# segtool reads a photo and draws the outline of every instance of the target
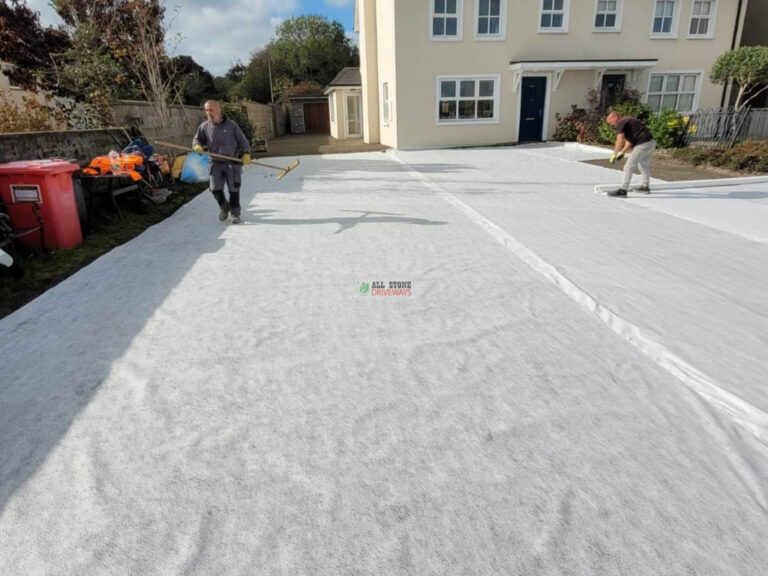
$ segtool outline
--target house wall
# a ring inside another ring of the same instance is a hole
[[[506,38],[501,41],[475,40],[475,0],[463,0],[462,40],[430,41],[430,2],[426,0],[412,1],[376,0],[378,100],[383,79],[391,75],[395,86],[393,106],[395,125],[386,131],[381,127],[381,142],[394,147],[448,146],[505,143],[517,141],[520,94],[514,91],[514,74],[509,70],[511,61],[530,60],[582,60],[659,59],[653,72],[699,72],[698,106],[714,107],[719,105],[723,88],[709,82],[707,74],[716,57],[730,48],[736,14],[736,1],[719,0],[712,39],[687,39],[693,0],[681,0],[676,36],[668,39],[651,39],[654,0],[624,0],[620,32],[593,32],[596,0],[570,0],[569,33],[538,33],[539,0],[508,0]],[[495,124],[437,124],[437,77],[443,75],[498,75],[500,82],[499,117]],[[553,74],[530,73],[549,76],[546,138],[551,136],[556,128],[555,113],[568,114],[571,104],[584,106],[587,92],[595,83],[595,72],[566,70],[556,92],[552,92]],[[650,71],[634,73],[634,88],[647,92]],[[395,14],[391,25],[385,21],[388,13]],[[608,69],[605,73],[621,73],[629,71]],[[368,9],[372,0],[360,0]],[[628,73],[628,85],[633,76]]]
[[[359,45],[361,68],[361,78],[363,90],[363,124],[364,142],[369,143],[380,143],[380,114],[378,102],[379,89],[378,85],[379,55],[378,38],[390,35],[394,39],[394,28],[390,26],[379,33],[377,19],[377,13],[382,3],[375,0],[357,0],[356,7],[356,23],[359,33]],[[394,3],[390,0],[389,4]]]
[[[377,2],[376,12],[379,29],[378,72],[378,82],[376,87],[377,105],[381,116],[383,92],[383,83],[387,82],[389,86],[390,104],[390,121],[388,125],[379,122],[380,137],[379,142],[393,148],[398,146],[398,104],[400,100],[398,96],[397,66],[400,59],[407,58],[407,53],[397,49],[401,40],[398,36],[399,31],[396,26],[394,1]]]

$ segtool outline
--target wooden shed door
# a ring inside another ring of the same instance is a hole
[[[330,123],[328,102],[322,103],[304,103],[304,115],[305,131],[308,133],[330,133]]]

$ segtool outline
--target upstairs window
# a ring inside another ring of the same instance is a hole
[[[674,28],[675,13],[676,7],[676,0],[656,0],[652,32],[655,35],[669,35],[673,34]]]
[[[477,12],[477,23],[476,34],[478,38],[499,38],[503,36],[505,32],[504,20],[505,12],[502,0],[476,0]]]
[[[461,40],[461,28],[462,0],[430,0],[432,8],[431,23],[431,35],[432,39],[440,39]]]
[[[567,31],[568,4],[569,0],[541,0],[541,6],[539,22],[539,31],[563,32]]]
[[[715,0],[695,0],[692,5],[692,12],[689,30],[689,36],[702,37],[711,37],[713,32],[713,25],[712,20],[714,16],[715,8]]]
[[[438,77],[438,124],[455,123],[489,123],[498,121],[498,89],[500,77],[498,75],[490,77]]]
[[[619,0],[598,0],[597,3],[594,26],[596,30],[617,30],[618,24]]]
[[[665,108],[683,112],[693,112],[699,81],[699,75],[691,73],[676,73],[674,74],[651,74],[647,99],[648,104],[656,114]]]

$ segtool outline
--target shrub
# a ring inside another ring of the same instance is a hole
[[[646,123],[652,114],[652,109],[647,105],[639,101],[639,96],[638,99],[626,100],[618,103],[610,108],[615,111],[624,116],[631,116]],[[599,142],[607,144],[613,144],[616,138],[616,134],[614,128],[606,122],[605,117],[601,118],[598,130],[599,138]]]
[[[768,172],[768,141],[751,140],[740,143],[728,150],[721,147],[701,147],[693,146],[675,150],[673,156],[681,160],[697,165],[708,165],[736,171],[761,172]]]
[[[684,138],[689,119],[684,117],[676,111],[669,109],[663,109],[658,115],[650,117],[647,124],[650,131],[660,148],[679,148],[684,146]]]
[[[576,108],[576,105],[572,105],[572,113],[564,117],[557,113],[555,115],[557,126],[552,138],[557,141],[574,141],[578,140],[579,134],[579,127],[576,116],[579,109]]]
[[[241,106],[225,103],[222,106],[222,112],[230,119],[236,122],[240,127],[249,143],[251,143],[253,139],[253,127],[247,115],[247,113]]]
[[[733,170],[756,172],[768,172],[768,141],[749,140],[740,143],[724,153],[721,159],[723,167]]]

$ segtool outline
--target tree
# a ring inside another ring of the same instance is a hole
[[[177,89],[175,69],[166,52],[165,43],[167,28],[164,22],[165,6],[161,0],[52,0],[52,5],[64,21],[72,40],[72,45],[65,55],[64,77],[73,91],[81,95],[100,125],[110,124],[113,120],[110,102],[116,97],[141,97],[152,104],[164,128],[170,125],[169,105],[177,96]]]
[[[735,106],[736,111],[741,109],[757,96],[768,88],[768,46],[743,46],[736,50],[726,52],[718,57],[711,70],[709,76],[711,81],[717,84],[724,84],[733,79],[738,85],[738,91]]]
[[[10,64],[10,68],[4,71],[12,82],[28,90],[58,91],[59,87],[57,65],[63,54],[70,46],[70,41],[65,31],[49,27],[43,28],[40,23],[38,13],[33,11],[21,0],[1,0],[0,5],[0,60]]]
[[[182,55],[171,59],[170,64],[172,65],[179,82],[179,89],[184,104],[193,105],[200,105],[209,99],[214,99],[218,98],[213,76],[204,68],[195,62],[193,58],[186,55]]]
[[[276,37],[267,47],[273,66],[273,77],[286,76],[292,79],[294,83],[313,81],[326,86],[343,67],[360,65],[358,50],[346,35],[342,25],[336,21],[332,22],[321,16],[309,15],[291,18],[282,22],[276,29]]]

